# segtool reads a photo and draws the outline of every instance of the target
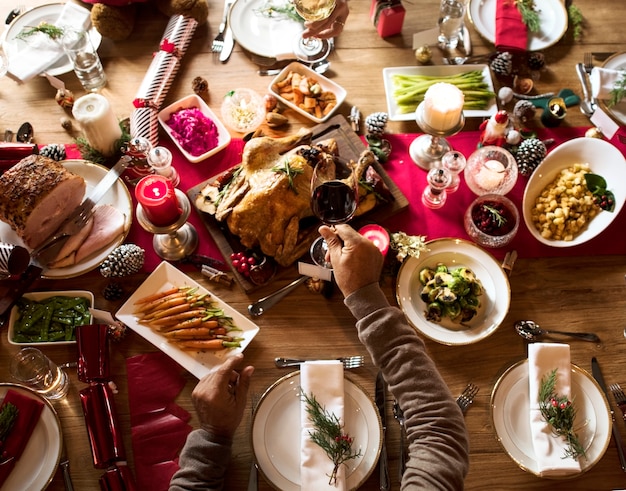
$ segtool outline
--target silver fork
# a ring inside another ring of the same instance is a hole
[[[337,360],[341,361],[345,369],[352,369],[362,367],[364,364],[364,356],[360,355],[344,357],[337,358]],[[275,358],[275,362],[276,366],[281,368],[286,367],[299,365],[307,360],[302,359],[298,359],[284,358],[278,357],[280,358]]]
[[[472,403],[475,396],[478,393],[479,389],[477,386],[471,383],[468,383],[464,390],[458,397],[456,402],[461,409],[464,414]]]
[[[620,410],[621,410],[623,419],[626,421],[626,395],[619,384],[611,384],[609,387],[612,393],[616,403]]]
[[[219,26],[218,33],[212,43],[211,49],[213,53],[221,53],[224,43],[224,34],[226,27],[227,20],[228,14],[231,4],[230,2],[225,2],[223,15],[222,20]]]
[[[593,56],[591,52],[585,52],[584,55],[583,61],[585,72],[590,75],[592,71],[593,67]]]

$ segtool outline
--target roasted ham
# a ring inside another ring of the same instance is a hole
[[[59,163],[51,159],[36,154],[25,158],[6,171],[0,178],[0,219],[10,225],[27,247],[33,249],[40,245],[48,236],[54,232],[82,201],[85,193],[86,183],[82,177],[72,173]]]

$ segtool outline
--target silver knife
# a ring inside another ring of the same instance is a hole
[[[105,195],[132,161],[129,156],[123,156],[114,167],[109,170],[92,192],[54,232],[38,247],[31,252],[31,258],[40,264],[45,265],[53,259],[67,240],[83,228],[88,219],[93,215],[93,211],[95,206]]]
[[[225,5],[225,10],[224,14],[225,24],[224,36],[223,45],[222,49],[219,55],[219,59],[222,63],[226,62],[229,58],[233,50],[234,46],[234,42],[233,33],[229,23],[229,14],[232,2],[227,1]]]
[[[621,436],[617,426],[615,423],[614,412],[611,408],[612,422],[612,432],[615,442],[621,467],[624,472],[626,472],[626,456]],[[592,372],[594,378],[605,394],[608,401],[609,397],[606,385],[597,359],[593,357],[591,362]]]
[[[375,390],[375,402],[379,412],[382,422],[383,440],[381,452],[379,459],[379,464],[380,484],[379,489],[382,491],[386,491],[390,489],[390,484],[388,468],[388,463],[385,438],[386,436],[386,384],[383,377],[382,372],[379,371],[376,379]]]
[[[70,464],[66,448],[65,443],[63,443],[62,452],[59,464],[60,468],[61,467],[66,491],[74,491],[73,483],[71,478],[70,471]]]

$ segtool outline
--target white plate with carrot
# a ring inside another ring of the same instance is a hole
[[[115,314],[117,318],[166,354],[199,379],[217,368],[228,358],[244,350],[259,330],[258,326],[169,263],[163,261]]]

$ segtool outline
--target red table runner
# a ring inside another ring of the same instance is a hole
[[[429,240],[445,237],[469,239],[463,227],[463,214],[475,196],[469,189],[461,176],[461,184],[457,192],[449,195],[444,207],[434,210],[424,207],[420,199],[426,184],[426,171],[414,164],[408,153],[409,144],[419,135],[413,134],[385,134],[392,146],[392,153],[384,168],[409,201],[408,209],[382,223],[392,232],[401,231],[411,235],[424,235]],[[506,249],[489,249],[498,258],[502,258],[507,250],[515,249],[522,258],[527,257],[581,256],[604,254],[626,254],[626,242],[622,238],[621,232],[626,224],[626,214],[622,212],[603,234],[582,245],[564,248],[550,247],[540,243],[531,236],[524,223],[520,224],[519,232],[513,241]],[[233,139],[228,147],[211,158],[195,164],[188,162],[168,138],[159,143],[171,150],[174,158],[173,164],[182,176],[179,188],[185,191],[229,168],[240,163],[243,140]],[[146,250],[145,271],[151,272],[162,260],[153,251],[151,234],[145,232],[135,220],[126,241],[138,245]],[[198,230],[199,242],[197,253],[225,261],[203,223],[195,208],[188,221]],[[588,128],[582,127],[576,128],[561,127],[552,129],[541,129],[538,136],[543,139],[553,138],[556,142],[549,149],[567,140],[583,136]],[[480,133],[476,131],[466,131],[449,138],[451,146],[468,157],[476,148]],[[520,175],[515,187],[508,195],[521,209],[522,197],[528,178]],[[615,137],[611,142],[626,156],[626,146]],[[68,158],[81,158],[74,147],[68,147]]]

